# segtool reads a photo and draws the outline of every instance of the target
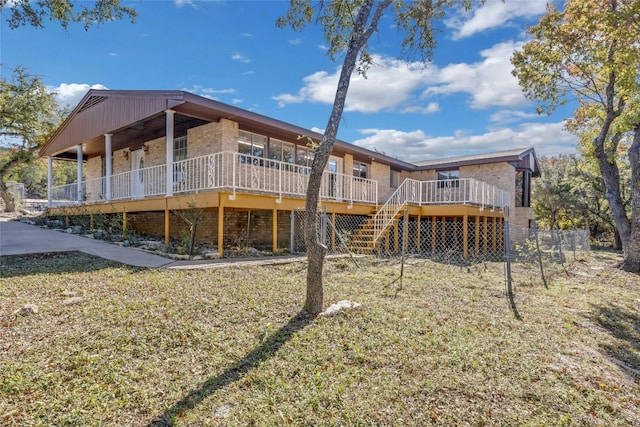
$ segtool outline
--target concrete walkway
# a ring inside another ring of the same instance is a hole
[[[260,265],[289,263],[306,259],[306,256],[294,256],[251,258],[239,258],[229,259],[177,261],[132,248],[124,247],[100,240],[95,240],[81,236],[39,227],[4,217],[0,217],[0,256],[29,254],[53,252],[67,252],[78,251],[133,266],[155,268],[196,269],[203,269],[221,267],[228,265]]]
[[[126,264],[139,267],[163,267],[173,263],[173,260],[134,249],[119,246],[104,241],[91,239],[80,236],[43,228],[18,221],[13,221],[6,218],[0,218],[0,256],[53,252],[63,252],[78,251]]]

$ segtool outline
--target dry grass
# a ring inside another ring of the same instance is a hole
[[[548,425],[640,425],[640,277],[615,270],[615,255],[596,253],[552,278],[549,290],[531,278],[535,271],[515,267],[516,302],[522,321],[515,318],[504,296],[503,265],[494,263],[464,269],[413,259],[405,268],[402,291],[397,292],[399,268],[397,261],[363,260],[358,270],[347,260],[328,261],[325,276],[326,301],[351,299],[363,304],[362,309],[327,318],[310,319],[298,314],[304,295],[305,272],[303,263],[274,266],[235,266],[206,270],[136,270],[81,254],[0,258],[0,425],[133,425],[452,425]],[[28,302],[39,305],[38,315],[13,317],[9,314]],[[62,305],[71,291],[84,298],[80,304]]]

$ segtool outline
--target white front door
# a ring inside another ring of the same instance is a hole
[[[329,197],[334,198],[339,200],[342,199],[343,189],[342,179],[343,167],[343,158],[335,156],[330,156],[327,166],[327,170],[329,173]]]
[[[131,198],[144,198],[144,181],[143,177],[144,161],[144,151],[140,149],[131,152]]]

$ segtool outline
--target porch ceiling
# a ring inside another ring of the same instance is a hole
[[[116,151],[125,148],[136,149],[142,147],[144,143],[159,138],[164,137],[166,133],[166,120],[164,112],[129,125],[125,127],[112,132],[112,151]],[[199,126],[208,122],[208,121],[175,113],[174,120],[174,136],[184,136],[189,128]],[[99,155],[104,155],[104,136],[101,135],[88,141],[83,144],[83,153],[88,157]],[[66,154],[75,159],[75,150],[71,150],[60,155],[62,158]]]

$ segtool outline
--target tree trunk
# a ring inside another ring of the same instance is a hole
[[[323,307],[323,283],[322,279],[324,258],[326,254],[326,248],[318,238],[317,227],[317,211],[322,177],[336,138],[339,125],[344,108],[351,77],[355,68],[360,50],[375,31],[383,11],[391,4],[391,0],[386,0],[378,5],[370,24],[367,26],[375,0],[365,0],[359,10],[351,31],[351,35],[343,64],[331,114],[324,134],[320,144],[316,149],[308,184],[305,208],[305,226],[304,231],[308,262],[307,275],[307,293],[304,308],[309,314],[315,315],[321,312]]]
[[[305,241],[308,261],[307,276],[307,292],[304,310],[313,315],[320,313],[323,307],[323,283],[322,279],[324,258],[326,254],[326,248],[318,238],[317,227],[317,210],[323,173],[334,145],[349,86],[351,75],[355,67],[359,48],[352,48],[351,42],[343,64],[333,107],[328,124],[320,144],[316,149],[313,162],[307,190],[307,196],[305,206]]]
[[[617,108],[614,104],[616,96],[615,92],[616,76],[614,72],[609,72],[609,80],[605,92],[606,99],[605,106],[606,115],[598,135],[594,138],[593,142],[598,163],[605,187],[605,197],[608,201],[611,213],[622,242],[623,249],[627,247],[630,237],[630,224],[621,195],[620,186],[619,171],[615,159],[617,146],[622,134],[614,134],[611,141],[612,147],[607,148],[606,143],[612,124],[621,114],[625,105],[623,98],[619,100]],[[612,49],[608,54],[612,56]]]
[[[0,197],[4,203],[4,212],[15,212],[16,209],[14,197],[9,193],[5,183],[0,180]]]
[[[634,138],[628,152],[631,168],[631,210],[630,231],[626,247],[624,249],[624,259],[620,269],[630,272],[640,273],[640,123],[634,127]]]

